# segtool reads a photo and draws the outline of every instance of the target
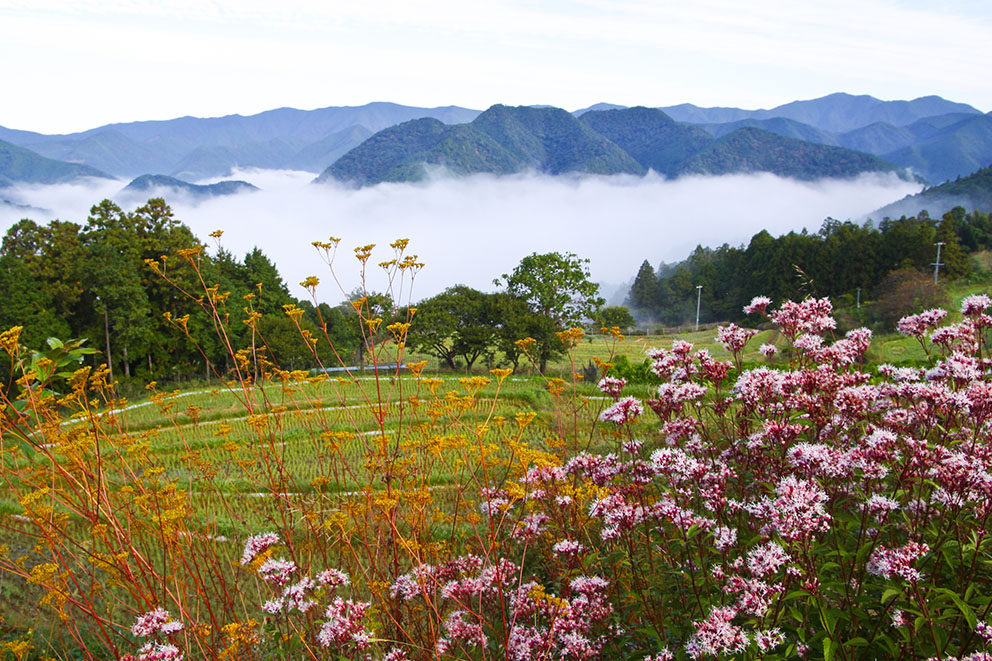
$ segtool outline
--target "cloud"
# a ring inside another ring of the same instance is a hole
[[[212,230],[223,230],[222,246],[240,256],[257,246],[276,263],[295,297],[306,295],[298,283],[311,274],[321,279],[318,297],[334,304],[361,281],[351,248],[373,242],[378,246],[370,263],[367,286],[380,291],[386,286],[377,263],[393,258],[388,244],[398,238],[410,238],[410,248],[427,265],[414,281],[413,301],[457,283],[493,291],[493,279],[513,270],[521,258],[533,252],[572,252],[589,259],[593,278],[604,283],[622,283],[633,277],[644,258],[655,264],[682,260],[698,245],[746,244],[752,235],[765,228],[774,235],[805,228],[815,232],[825,218],[858,219],[885,204],[919,191],[920,186],[885,175],[866,175],[854,180],[795,181],[766,174],[684,178],[669,181],[661,177],[551,177],[532,174],[507,177],[478,176],[455,178],[439,175],[423,184],[384,184],[357,190],[309,184],[310,173],[254,170],[234,172],[230,178],[247,180],[264,190],[196,203],[180,197],[167,199],[181,219],[205,242]],[[104,197],[121,199],[106,183],[99,187],[75,186],[22,187],[8,192],[10,201],[52,210],[53,216],[84,223],[89,207]],[[334,236],[342,239],[334,265],[339,288],[311,242]],[[7,227],[25,213],[0,209],[0,226]]]

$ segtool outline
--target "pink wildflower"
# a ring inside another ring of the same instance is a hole
[[[992,298],[984,294],[979,295],[973,295],[966,298],[962,301],[961,309],[961,313],[965,315],[974,316],[980,315],[987,309],[992,307]]]
[[[798,303],[791,301],[787,301],[777,310],[770,314],[771,320],[780,327],[785,335],[794,338],[804,333],[816,334],[836,328],[836,321],[831,317],[832,311],[832,304],[828,298],[817,299],[810,298]]]
[[[918,314],[904,317],[897,323],[897,329],[901,334],[917,338],[922,339],[927,332],[935,329],[947,314],[946,310],[938,309],[930,309]]]
[[[137,661],[183,661],[184,657],[180,650],[176,646],[169,644],[157,643],[149,642],[138,650],[138,654]]]
[[[715,549],[721,552],[725,551],[732,547],[737,542],[737,530],[734,528],[719,526],[713,530],[714,540]]]
[[[767,544],[753,548],[748,554],[747,559],[747,566],[752,575],[758,577],[762,577],[775,572],[784,564],[790,560],[789,554],[785,552],[782,546],[775,542],[768,542]]]
[[[323,586],[327,586],[336,587],[349,585],[350,581],[347,574],[336,569],[331,568],[323,571],[317,574],[316,579],[317,583]]]
[[[759,352],[767,358],[773,357],[779,350],[772,344],[764,343],[759,348]]]
[[[470,620],[470,614],[463,610],[458,610],[451,613],[445,621],[444,626],[448,634],[453,640],[457,640],[469,645],[483,647],[487,645],[487,638],[483,632],[482,626],[480,622]]]
[[[921,578],[921,574],[913,565],[917,559],[929,552],[929,545],[911,542],[901,547],[893,549],[888,549],[881,544],[876,547],[866,566],[866,570],[870,573],[887,579],[898,576],[908,581],[915,582]]]
[[[326,620],[317,635],[318,642],[325,647],[349,647],[353,646],[360,650],[367,649],[371,644],[371,633],[360,624],[371,604],[366,602],[355,602],[336,597],[325,611]]]
[[[161,608],[156,608],[138,617],[136,623],[132,626],[131,631],[135,636],[146,637],[158,635],[168,635],[177,632],[183,628],[183,624],[175,620],[170,620],[170,616],[168,612]]]
[[[294,562],[283,559],[275,559],[269,558],[258,568],[258,573],[263,580],[274,583],[281,586],[288,582],[292,574],[297,571],[297,567]]]
[[[280,542],[278,535],[274,533],[265,533],[265,534],[249,537],[246,542],[243,554],[241,560],[241,565],[247,565],[260,554],[272,546]]]
[[[771,298],[764,296],[755,296],[748,305],[743,308],[744,314],[765,314],[767,308],[772,302]]]
[[[910,619],[903,610],[899,609],[893,611],[891,618],[891,626],[896,628],[909,626],[911,623]]]
[[[766,652],[785,643],[785,634],[778,628],[767,630],[762,630],[755,633],[754,639],[759,651]]]
[[[825,508],[828,498],[826,492],[813,480],[799,479],[791,474],[781,480],[775,488],[776,498],[767,498],[746,508],[753,514],[769,520],[770,530],[778,532],[784,539],[795,540],[803,538],[816,532],[826,531],[832,518]]]
[[[899,504],[892,499],[878,494],[873,494],[865,504],[865,508],[868,512],[876,517],[880,522],[884,522],[888,517],[889,513],[899,508]]]
[[[555,554],[566,556],[575,556],[581,554],[584,550],[584,546],[575,540],[566,539],[558,542],[553,545],[552,550]]]
[[[627,384],[626,379],[608,376],[604,376],[598,383],[597,386],[600,390],[602,392],[615,398],[619,396],[622,390]]]
[[[747,646],[749,641],[748,636],[740,627],[731,623],[737,612],[735,608],[727,606],[713,609],[707,619],[695,622],[696,630],[686,644],[686,649],[691,658],[698,658],[708,655],[717,655],[742,652]]]
[[[640,401],[633,397],[627,397],[620,400],[601,412],[599,419],[604,422],[613,422],[618,425],[623,425],[628,423],[640,416],[643,412],[643,407]]]
[[[758,333],[754,330],[741,328],[732,323],[726,327],[722,326],[718,328],[717,339],[729,352],[736,353],[744,349],[749,339]]]

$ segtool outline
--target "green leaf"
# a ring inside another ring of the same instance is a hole
[[[823,653],[824,661],[832,661],[833,657],[833,653],[834,649],[832,640],[828,637],[823,638]]]
[[[49,347],[53,349],[61,349],[65,346],[62,341],[55,337],[49,337],[46,341]]]
[[[844,645],[846,647],[865,647],[869,644],[866,638],[860,637],[855,637],[845,642]]]
[[[821,611],[820,614],[821,623],[828,634],[833,634],[836,621],[836,618],[831,610]]]
[[[880,602],[884,604],[888,603],[890,599],[892,599],[902,595],[903,591],[900,589],[889,588],[884,591],[881,598]]]
[[[970,630],[974,630],[977,624],[977,618],[971,607],[955,592],[946,588],[937,588],[937,591],[947,595],[955,604],[961,613],[965,618],[968,624]]]

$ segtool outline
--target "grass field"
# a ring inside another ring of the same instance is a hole
[[[419,377],[404,369],[322,375],[274,370],[258,383],[244,381],[180,390],[152,384],[143,397],[122,402],[90,372],[59,386],[59,397],[43,397],[32,404],[33,431],[23,439],[36,450],[26,451],[13,433],[0,437],[5,480],[0,486],[0,520],[5,536],[0,548],[0,614],[0,638],[35,626],[51,643],[105,650],[132,644],[127,628],[135,613],[162,602],[217,624],[187,635],[186,646],[199,645],[203,656],[232,644],[220,625],[255,619],[266,593],[238,562],[246,538],[277,530],[302,566],[346,569],[369,597],[387,603],[384,586],[407,567],[493,547],[479,503],[506,489],[510,499],[526,470],[590,453],[618,453],[622,440],[638,440],[659,448],[665,444],[658,422],[650,413],[625,428],[626,438],[597,415],[613,402],[577,371],[621,356],[638,366],[652,347],[669,348],[676,339],[688,341],[720,361],[733,358],[715,339],[715,328],[673,336],[585,336],[542,377],[531,367],[514,374],[477,368],[472,376],[444,371],[430,360]],[[778,331],[762,330],[751,340],[743,356],[745,368],[766,364],[786,369],[792,357]],[[917,341],[897,335],[877,337],[867,357],[869,363],[919,364],[927,357]],[[79,603],[69,602],[114,632],[103,635],[84,617],[74,630],[63,618],[70,591]],[[655,392],[651,383],[634,383],[623,393],[647,401]],[[585,512],[600,492],[592,486],[572,496]],[[757,351],[766,342],[783,352],[770,362]],[[956,291],[954,303],[985,288],[978,285]],[[56,567],[63,571],[42,581],[40,568]],[[736,440],[729,426],[720,435],[728,444]],[[69,579],[88,583],[69,590]]]

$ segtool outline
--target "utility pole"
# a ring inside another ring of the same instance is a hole
[[[701,293],[702,285],[697,285],[697,306],[696,315],[695,330],[698,331],[699,327],[700,308],[701,298]]]
[[[941,246],[946,245],[946,242],[937,242],[933,245],[937,245],[937,256],[936,260],[933,264],[935,268],[934,273],[934,284],[936,285],[938,282],[939,272],[939,268],[941,265],[940,260]]]
[[[861,287],[857,287],[857,309],[860,309],[860,301]]]

